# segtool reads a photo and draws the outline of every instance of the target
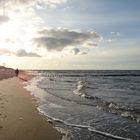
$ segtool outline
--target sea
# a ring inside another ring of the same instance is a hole
[[[25,88],[30,91],[33,96],[38,99],[37,102],[38,106],[37,108],[41,114],[47,116],[49,122],[54,122],[55,128],[63,134],[62,140],[140,140],[140,70],[41,70],[37,72],[36,77],[29,81],[25,84]]]

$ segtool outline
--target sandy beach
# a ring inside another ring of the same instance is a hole
[[[52,124],[48,123],[46,118],[44,116],[40,115],[33,102],[32,101],[31,97],[26,93],[28,93],[21,85],[21,81],[22,79],[15,77],[12,76],[14,75],[9,76],[14,78],[8,78],[8,76],[7,76],[5,77],[9,79],[0,78],[5,80],[0,80],[0,140],[60,140],[62,136],[57,130],[53,128]],[[24,78],[23,74],[21,77],[26,79],[29,80],[27,74]]]

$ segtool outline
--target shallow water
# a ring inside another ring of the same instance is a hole
[[[140,140],[140,76],[140,71],[39,71],[39,76],[34,79],[28,83],[27,89],[31,91],[32,94],[40,99],[40,105],[38,108],[40,112],[52,119],[55,120],[55,123],[58,130],[66,134],[62,139],[71,140],[90,140],[92,139],[97,140],[104,139],[102,140],[119,139],[131,139]]]

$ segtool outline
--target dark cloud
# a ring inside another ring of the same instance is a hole
[[[80,49],[78,48],[74,48],[72,51],[73,54],[76,55],[79,53],[80,53]]]
[[[17,51],[15,55],[18,57],[42,57],[36,53],[31,52],[27,52],[23,49],[21,49]]]
[[[43,47],[47,49],[49,51],[62,51],[65,47],[74,46],[82,45],[87,42],[90,41],[90,42],[94,42],[95,39],[99,39],[101,37],[95,32],[83,32],[73,31],[66,29],[45,29],[43,30],[38,32],[39,36],[40,37],[33,38],[34,43],[38,46],[36,47]]]
[[[35,38],[33,39],[35,43],[36,43],[38,47],[44,47],[49,51],[53,51],[54,50],[58,51],[62,51],[63,49],[69,45],[74,45],[74,42],[71,40],[62,38],[58,39],[60,38],[48,37],[38,37],[40,38]]]
[[[76,55],[85,55],[89,53],[87,52],[86,52],[81,49],[77,48],[73,48],[72,51],[73,54]]]
[[[2,24],[9,21],[9,17],[7,16],[0,16],[0,24]]]
[[[0,51],[0,55],[7,55],[12,56],[13,55],[19,57],[42,57],[36,53],[31,52],[27,52],[23,49],[21,49],[16,52],[10,50],[5,48],[1,48]]]

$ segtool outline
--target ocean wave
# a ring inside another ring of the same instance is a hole
[[[80,102],[80,101],[68,98],[67,98],[64,96],[60,96],[59,94],[53,93],[49,91],[49,87],[47,88],[45,88],[43,87],[44,90],[48,92],[47,93],[52,95],[63,100],[69,101],[70,102],[74,102],[80,105],[94,106],[95,108],[95,105],[98,109],[103,110],[107,112],[111,112],[113,114],[118,115],[125,118],[136,121],[138,123],[140,123],[140,114],[139,109],[129,107],[112,102],[110,102],[95,96],[91,96],[85,93],[84,94],[84,89],[87,88],[88,83],[85,81],[81,81],[81,80],[76,83],[76,88],[73,92],[74,94],[79,96],[80,97],[90,100],[92,100],[92,103],[84,102]],[[40,87],[39,84],[38,87]],[[58,89],[57,90],[58,92]]]
[[[121,77],[130,76],[137,77],[138,76],[139,78],[140,74],[138,73],[124,73],[120,74],[122,73],[115,74],[111,73],[106,74],[94,73],[96,74],[88,73],[67,73],[69,74],[61,73],[62,74],[56,73],[55,74],[49,73],[42,73],[41,75],[48,78],[52,78],[53,76],[53,78],[60,77],[58,78],[65,77],[111,77],[109,76],[114,77]]]
[[[79,96],[83,97],[87,99],[93,100],[95,102],[98,109],[101,109],[105,111],[110,112],[114,114],[119,115],[122,117],[124,117],[135,121],[139,123],[140,121],[140,117],[139,110],[134,108],[131,108],[126,106],[118,105],[117,103],[106,101],[100,98],[95,96],[91,96],[87,94],[82,91],[87,85],[87,82],[85,81],[78,81],[76,84],[76,89],[72,92]]]
[[[99,98],[100,97],[92,96],[91,96],[84,94],[85,95],[81,97],[84,97],[88,99],[93,100],[96,102],[97,108],[102,109],[106,111],[110,112],[114,114],[120,115],[121,116],[135,121],[139,123],[140,123],[140,116],[139,109],[131,108],[126,106],[120,105],[116,104],[118,103],[109,102]]]
[[[52,97],[58,97],[52,99],[56,99],[52,101],[57,101],[53,104],[51,104],[51,107],[57,108],[58,110],[62,108],[63,106],[57,106],[54,104],[59,101],[58,100],[63,101],[63,100],[70,101],[65,103],[70,103],[68,102],[75,104],[75,106],[80,105],[86,105],[81,107],[88,108],[86,107],[93,106],[89,108],[91,108],[96,107],[94,108],[105,110],[101,112],[105,113],[105,111],[113,113],[111,114],[116,114],[122,116],[120,118],[124,117],[139,122],[140,118],[138,114],[139,113],[139,110],[137,110],[138,113],[137,112],[135,116],[134,114],[136,110],[135,109],[124,106],[121,106],[115,103],[106,101],[98,97],[89,95],[84,92],[84,89],[87,88],[88,83],[87,82],[83,80],[76,82],[76,91],[82,94],[72,94],[73,98],[67,98],[67,96],[62,96],[58,93],[62,93],[60,91],[56,90],[55,90],[52,93],[48,91],[47,94],[50,94],[51,96]],[[94,133],[96,133],[100,135],[102,135],[108,138],[110,137],[111,138],[120,140],[130,140],[129,138],[125,138],[117,136],[115,136],[120,134],[116,133],[115,134],[115,135],[109,133],[113,133],[111,132],[110,131],[106,133],[105,130],[98,131],[98,128],[94,129],[95,128],[87,125],[83,125],[71,124],[74,122],[67,123],[65,120],[57,118],[55,117],[60,117],[56,115],[50,116],[48,116],[48,112],[45,113],[44,110],[40,110],[40,108],[38,108],[39,111],[50,118],[51,119],[55,120],[57,122],[62,123],[68,126],[81,128],[86,129]],[[47,89],[49,86],[44,89],[39,87],[38,83],[43,79],[41,76],[40,78],[36,79],[37,80],[33,82],[33,81],[31,82],[32,86],[29,87],[32,89],[28,89],[36,92],[33,94],[39,98],[43,98],[40,100],[44,99],[44,103],[48,102],[48,95],[47,98],[45,97],[46,93]],[[82,103],[80,100],[76,100],[75,97],[82,99]],[[61,115],[64,113],[58,111]],[[59,98],[64,99],[62,100],[58,99]],[[130,136],[126,135],[124,136],[128,137]],[[45,82],[44,86],[47,85],[46,84]],[[53,86],[54,90],[56,88]],[[64,107],[65,107],[66,104],[64,104]],[[41,88],[40,89],[38,89],[35,88]],[[41,89],[41,90],[44,90],[42,91],[39,90]],[[88,102],[84,101],[87,100]],[[43,82],[39,83],[41,84]],[[115,115],[114,115],[112,116],[117,116]],[[54,118],[52,117],[55,116]],[[47,77],[43,77],[45,78]],[[67,93],[66,95],[68,95]],[[109,114],[108,112],[107,114]],[[81,97],[83,98],[80,98]]]
[[[63,120],[59,119],[55,117],[53,117],[49,115],[41,109],[38,107],[39,112],[48,117],[48,119],[50,119],[56,122],[65,124],[67,126],[80,128],[84,129],[88,129],[90,131],[94,133],[96,133],[105,137],[112,138],[118,140],[134,140],[130,138],[127,138],[119,136],[114,135],[106,132],[100,131],[96,129],[93,127],[86,125],[80,125],[69,123]]]
[[[84,95],[86,94],[82,93],[82,90],[86,87],[87,83],[86,81],[78,81],[76,84],[77,87],[76,88],[73,92],[77,95],[81,96],[82,97],[86,96]]]

